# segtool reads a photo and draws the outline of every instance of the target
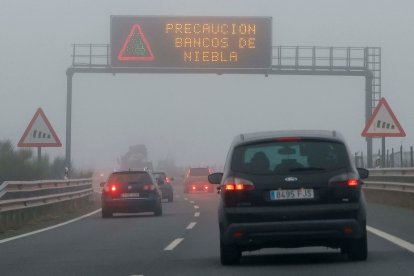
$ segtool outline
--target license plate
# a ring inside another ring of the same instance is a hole
[[[314,197],[314,190],[312,189],[290,189],[288,190],[274,190],[270,191],[270,199],[273,200],[285,200],[304,199],[313,199]]]
[[[120,196],[124,198],[139,197],[139,193],[124,193]]]

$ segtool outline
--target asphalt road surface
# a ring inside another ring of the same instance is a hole
[[[57,228],[11,241],[0,243],[0,275],[180,275],[310,275],[377,275],[414,275],[414,253],[369,231],[369,253],[368,260],[364,262],[351,262],[337,250],[324,248],[270,249],[243,253],[241,264],[237,266],[222,267],[219,260],[219,239],[217,217],[218,194],[182,194],[177,190],[174,203],[163,203],[164,215],[160,217],[155,217],[149,214],[116,215],[113,219],[102,219],[99,212],[83,219]],[[402,239],[412,245],[414,241],[414,211],[379,205],[370,204],[368,222],[370,226]]]

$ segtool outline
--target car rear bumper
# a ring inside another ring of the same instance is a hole
[[[154,211],[159,204],[159,199],[155,198],[133,198],[123,199],[125,198],[118,199],[106,198],[102,200],[102,208],[108,209],[112,212],[117,213],[117,212],[122,213],[149,212]]]
[[[244,223],[230,224],[221,235],[222,241],[227,244],[237,244],[243,247],[250,248],[283,247],[318,246],[316,245],[326,246],[339,247],[344,240],[359,238],[363,236],[363,228],[366,225],[362,225],[355,219],[338,219],[336,220],[323,220],[301,221],[268,222],[254,223]]]
[[[172,188],[160,188],[160,190],[162,194],[162,199],[167,199],[173,196],[173,192]]]

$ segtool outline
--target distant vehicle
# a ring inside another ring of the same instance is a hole
[[[149,212],[153,212],[155,216],[162,216],[161,192],[155,180],[149,171],[141,170],[128,170],[115,172],[110,175],[106,183],[102,183],[103,188],[102,195],[102,217],[107,218],[112,217],[114,213],[128,213]]]
[[[199,191],[208,192],[212,193],[214,190],[214,186],[209,183],[208,180],[208,175],[213,171],[207,167],[192,167],[188,169],[188,170],[184,180],[184,193],[195,192]]]
[[[174,195],[173,194],[173,188],[171,184],[171,182],[175,180],[174,179],[173,177],[169,177],[165,172],[161,171],[154,171],[152,173],[157,182],[157,183],[162,194],[162,199],[167,199],[169,203],[170,202],[173,202]]]
[[[219,212],[220,248],[221,264],[228,265],[239,263],[241,252],[273,247],[289,247],[324,246],[341,249],[341,253],[346,253],[351,260],[365,260],[367,256],[366,207],[363,193],[361,191],[362,179],[368,177],[369,172],[365,169],[355,167],[351,160],[351,156],[342,136],[336,131],[278,131],[241,135],[236,137],[230,149],[223,173],[216,173],[209,175],[209,182],[221,185]]]

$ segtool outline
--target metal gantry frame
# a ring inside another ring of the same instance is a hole
[[[249,69],[219,68],[130,68],[126,67],[120,68],[110,66],[110,44],[73,44],[72,65],[66,70],[67,81],[66,139],[66,165],[70,168],[71,160],[72,91],[73,76],[77,73],[89,73],[130,74],[149,73],[172,74],[247,74],[278,75],[347,76],[357,76],[365,78],[365,124],[370,119],[373,110],[381,98],[381,47],[330,47],[308,46],[273,46],[272,64],[270,68]],[[373,162],[372,158],[373,152],[373,140],[370,136],[367,140],[367,168],[372,168]]]

